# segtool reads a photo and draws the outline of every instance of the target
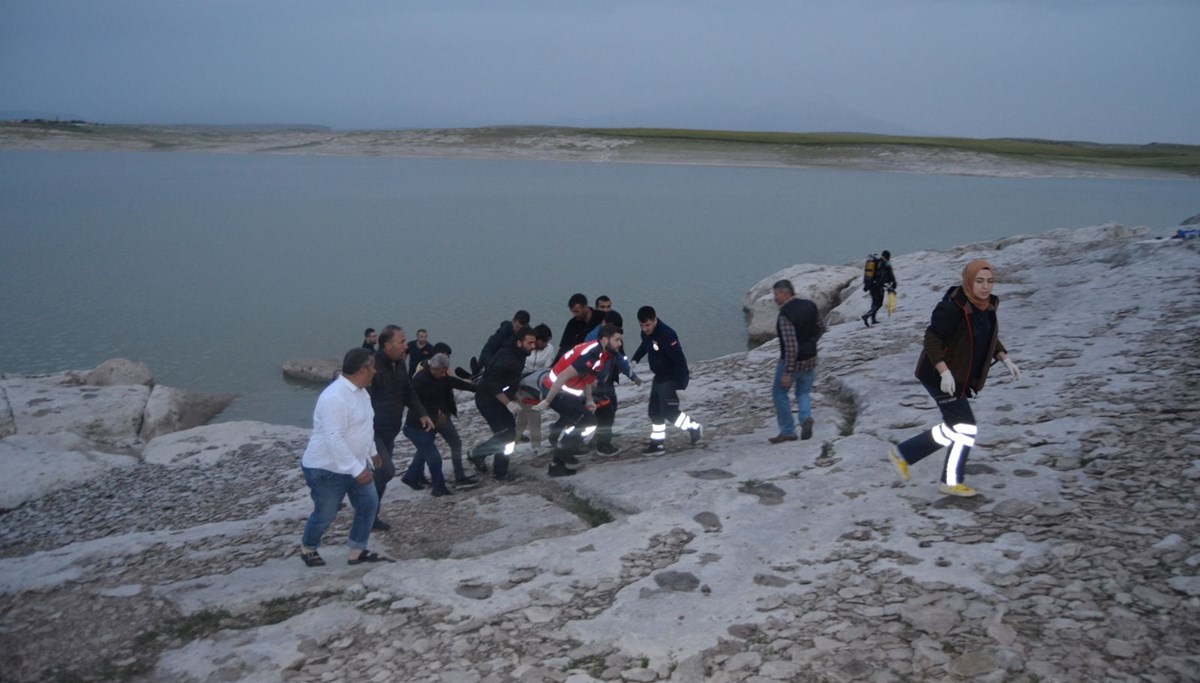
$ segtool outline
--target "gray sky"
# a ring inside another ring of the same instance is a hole
[[[1010,136],[1143,143],[1156,141],[1200,144],[1200,3],[1196,0],[794,0],[688,1],[478,0],[419,2],[400,0],[0,0],[0,117],[50,115],[116,123],[316,123],[341,129],[469,126],[495,124],[633,125],[774,130],[841,130],[991,137]]]

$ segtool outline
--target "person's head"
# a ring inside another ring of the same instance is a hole
[[[883,259],[886,260],[890,260],[891,255],[889,250],[883,250],[881,253]]]
[[[966,264],[962,273],[964,290],[969,300],[979,309],[987,309],[994,284],[994,272],[990,264],[982,259],[975,259]]]
[[[526,327],[514,334],[514,345],[519,354],[524,355],[529,355],[535,347],[536,340],[536,336],[532,328]]]
[[[623,316],[618,312],[614,310],[611,310],[604,312],[603,322],[606,324],[610,324],[623,329]]]
[[[587,297],[581,293],[575,293],[569,298],[568,305],[570,311],[573,318],[582,321],[586,321],[590,314]]]
[[[619,353],[622,345],[623,330],[619,327],[610,323],[606,323],[599,329],[598,338],[604,350],[612,354]]]
[[[538,350],[542,350],[546,348],[553,336],[550,328],[546,323],[542,323],[533,328],[535,336],[535,348]]]
[[[611,298],[606,295],[600,295],[595,301],[595,309],[605,312],[612,310],[613,306]]]
[[[658,322],[656,312],[654,308],[647,305],[638,309],[637,316],[642,333],[648,335],[652,334],[656,328]]]
[[[375,371],[375,360],[373,354],[366,349],[360,347],[348,351],[344,356],[342,366],[342,376],[359,388],[364,388],[371,384]]]
[[[451,347],[447,344],[443,342],[438,342],[433,345],[433,352],[436,354],[440,354],[444,355],[448,358],[452,355],[452,351]]]
[[[782,279],[773,283],[773,295],[775,303],[781,306],[793,297],[795,293],[794,288],[790,280]]]
[[[450,360],[447,355],[440,353],[436,353],[428,360],[428,368],[431,374],[436,378],[445,378],[448,374],[450,364]]]
[[[380,348],[389,359],[393,361],[397,361],[401,360],[406,356],[407,350],[407,341],[405,333],[402,328],[396,325],[387,325],[379,334],[379,340]]]
[[[530,315],[528,311],[522,309],[517,311],[511,320],[514,331],[517,331],[528,326],[530,322]]]
[[[417,332],[417,342],[419,346],[424,347],[428,342],[428,334],[427,330],[423,329],[419,329]]]
[[[376,344],[378,340],[378,336],[375,329],[368,327],[364,332],[364,342],[372,345]]]

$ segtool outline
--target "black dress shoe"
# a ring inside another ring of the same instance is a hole
[[[489,471],[485,456],[471,455],[467,458],[472,464],[474,468],[477,472],[485,474]]]
[[[564,463],[555,461],[551,463],[548,469],[548,475],[551,477],[558,477],[571,476],[576,474],[577,470],[570,468]]]
[[[597,443],[596,449],[600,453],[606,455],[611,455],[617,452],[619,450],[611,443],[609,442]]]
[[[422,490],[427,487],[418,480],[413,480],[406,477],[401,477],[400,480],[402,483],[414,490]]]
[[[450,495],[454,493],[446,487],[442,487],[440,488],[433,488],[430,494],[434,497],[440,497]]]
[[[373,523],[372,528],[375,531],[386,531],[390,530],[391,526],[390,524],[382,520],[383,519],[376,518]]]
[[[465,475],[461,477],[456,477],[455,483],[460,486],[471,486],[476,485],[480,482],[474,477],[469,475]]]

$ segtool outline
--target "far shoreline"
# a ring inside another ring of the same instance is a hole
[[[457,129],[338,131],[305,127],[246,130],[237,127],[114,125],[73,122],[0,122],[0,151],[147,151],[242,154],[529,160],[757,168],[805,168],[1022,179],[1057,178],[1190,179],[1200,178],[1200,145],[1108,145],[1052,141],[919,138],[840,133],[754,133],[730,131],[683,131],[660,129],[609,129],[515,126]]]

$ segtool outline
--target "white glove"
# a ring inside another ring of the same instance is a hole
[[[949,370],[940,373],[941,380],[940,384],[940,388],[945,394],[954,395],[956,387],[956,384],[953,376]]]
[[[1020,380],[1020,372],[1018,367],[1011,359],[1006,356],[1002,362],[1009,371],[1014,382]]]
[[[516,400],[512,400],[507,403],[507,410],[514,415],[518,414],[521,410],[521,406],[520,402]]]
[[[545,411],[549,407],[549,403],[543,400],[538,403],[531,408],[539,413]]]

